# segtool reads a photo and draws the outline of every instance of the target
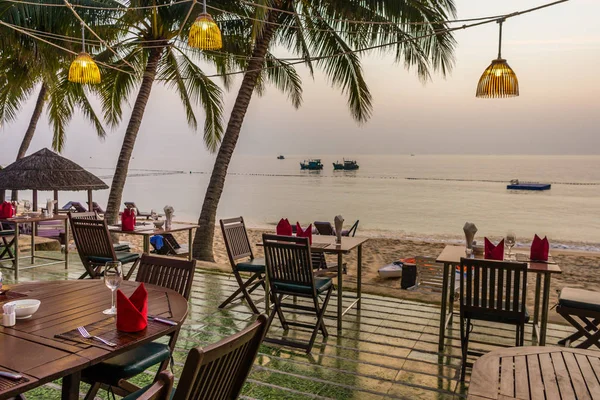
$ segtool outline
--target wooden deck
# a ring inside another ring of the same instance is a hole
[[[363,294],[363,309],[359,312],[354,308],[344,316],[344,330],[338,335],[335,326],[335,298],[331,299],[326,318],[326,322],[330,335],[326,340],[318,336],[311,356],[298,351],[269,344],[261,347],[255,366],[243,391],[245,399],[455,399],[466,398],[469,376],[464,385],[459,383],[460,345],[458,338],[458,322],[453,321],[443,354],[437,351],[439,314],[439,306],[400,299]],[[246,304],[237,303],[221,311],[217,307],[236,287],[236,281],[228,275],[199,269],[193,286],[190,312],[179,338],[175,354],[175,376],[179,375],[189,348],[212,343],[239,330],[254,318]],[[514,332],[509,326],[475,324],[469,349],[483,352],[514,344]],[[76,254],[71,254],[71,268],[66,272],[63,266],[43,267],[22,272],[20,281],[55,279],[76,279],[83,271]],[[60,394],[58,385],[50,384],[26,394],[28,399],[55,399]],[[548,344],[553,345],[570,330],[567,326],[549,325]],[[149,383],[153,377],[151,371],[135,379],[139,385]],[[270,336],[282,335],[277,319],[269,332]],[[536,344],[531,339],[531,326],[526,327],[525,345]],[[299,339],[308,339],[308,332],[289,333]],[[257,290],[254,297],[261,308],[262,291]],[[10,271],[4,270],[6,284],[10,282]],[[349,296],[343,303],[349,305],[352,300]],[[101,398],[107,398],[105,393],[100,393]],[[309,318],[299,315],[298,319]]]

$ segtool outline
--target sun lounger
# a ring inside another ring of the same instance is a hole
[[[97,203],[96,202],[92,202],[93,211],[99,214],[105,214],[105,210]]]
[[[151,213],[149,212],[144,212],[139,209],[136,205],[135,202],[124,202],[124,205],[128,208],[135,208],[137,212],[137,216],[140,217],[145,217],[146,219],[150,219],[151,217]],[[161,214],[157,214],[157,216],[162,216]]]
[[[76,202],[70,201],[62,207],[60,211],[67,212],[71,211],[82,212],[87,212],[87,210],[80,202]]]

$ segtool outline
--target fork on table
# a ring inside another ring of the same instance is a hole
[[[110,347],[115,347],[118,345],[102,338],[97,336],[90,335],[86,328],[83,326],[81,326],[77,328],[77,329],[81,335],[85,338],[90,339],[94,339],[99,341]]]

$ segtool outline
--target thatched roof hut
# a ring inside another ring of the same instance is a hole
[[[58,191],[88,191],[88,201],[92,203],[91,192],[95,190],[109,189],[102,180],[75,163],[59,155],[48,149],[44,148],[7,166],[0,171],[0,191],[9,190],[34,190],[34,210],[37,209],[37,191],[54,191],[56,201]]]

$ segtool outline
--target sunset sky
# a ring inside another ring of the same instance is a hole
[[[254,97],[247,115],[236,154],[274,155],[279,153],[304,155],[319,154],[405,154],[409,153],[494,154],[600,154],[600,105],[597,97],[600,92],[600,22],[600,0],[572,0],[565,3],[533,13],[509,19],[504,25],[503,55],[519,77],[521,96],[517,98],[493,100],[474,98],[475,88],[480,75],[497,53],[498,27],[496,23],[457,32],[456,66],[446,80],[437,74],[426,86],[421,84],[413,71],[407,71],[390,57],[382,57],[375,53],[363,55],[363,66],[374,100],[374,113],[370,121],[360,127],[353,121],[346,107],[346,99],[318,73],[313,81],[301,66],[304,85],[304,104],[296,111],[281,93],[270,87],[263,98]],[[182,160],[210,159],[203,145],[201,132],[194,133],[188,128],[178,97],[166,88],[155,84],[134,152],[134,157],[151,159],[158,154],[176,154]],[[81,162],[91,157],[105,161],[105,166],[114,166],[129,116],[127,112],[122,124],[103,142],[98,141],[92,129],[79,116],[70,124],[65,155]],[[490,1],[474,0],[456,0],[459,19],[502,14],[541,5],[543,1],[521,0]],[[34,106],[31,101],[23,110],[18,121],[3,128],[0,164],[7,164],[13,160]],[[29,153],[50,145],[51,135],[45,116],[40,122]],[[237,91],[235,84],[226,96],[227,118]]]

